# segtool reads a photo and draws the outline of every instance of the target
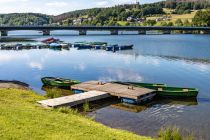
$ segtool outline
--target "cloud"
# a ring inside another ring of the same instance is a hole
[[[75,70],[83,71],[87,68],[86,67],[82,62],[81,64],[79,64],[75,66],[74,67]]]
[[[0,2],[1,4],[14,2],[26,2],[30,0],[0,0]]]
[[[116,69],[108,68],[106,72],[106,76],[100,77],[99,80],[102,81],[126,81],[139,82],[143,81],[143,77],[137,73],[133,71],[129,70],[121,69]]]
[[[24,59],[28,59],[29,58],[28,54],[24,53],[20,54],[21,53],[13,53],[11,56],[10,52],[7,52],[3,51],[1,52],[0,53],[0,63],[5,63],[9,61],[17,60]]]
[[[50,2],[45,4],[48,6],[57,7],[64,7],[68,5],[68,3],[64,2]]]
[[[109,2],[108,4],[108,1],[100,1],[96,2],[96,5],[98,6],[105,7],[103,6],[108,6]]]
[[[29,65],[31,68],[41,70],[43,69],[43,65],[41,63],[37,62],[30,62]]]
[[[21,12],[19,13],[26,12],[40,12],[40,13],[56,15],[66,12],[72,11],[75,10],[91,8],[100,7],[108,7],[116,5],[128,3],[127,4],[135,3],[135,0],[88,0],[90,1],[84,0],[75,0],[77,1],[69,0],[63,0],[59,1],[53,0],[44,0],[44,2],[42,1],[36,0],[0,0],[0,13],[12,13]],[[154,2],[159,0],[149,0],[151,1],[145,0],[140,0],[141,3],[149,3]]]

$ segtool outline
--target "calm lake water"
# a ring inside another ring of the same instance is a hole
[[[170,126],[176,126],[182,128],[183,133],[193,133],[199,139],[208,139],[210,136],[210,51],[210,35],[121,35],[117,36],[103,35],[90,35],[86,36],[66,35],[68,32],[56,32],[53,36],[67,42],[72,43],[76,41],[104,41],[113,44],[134,44],[134,50],[116,52],[116,53],[99,50],[78,50],[74,49],[58,51],[48,50],[50,49],[34,50],[10,51],[0,51],[0,79],[5,80],[19,80],[28,83],[35,90],[41,94],[44,94],[41,89],[42,85],[40,78],[46,76],[53,76],[76,79],[82,81],[92,80],[111,81],[133,81],[159,83],[165,83],[172,86],[189,87],[194,87],[200,90],[197,100],[187,101],[163,100],[157,101],[147,108],[143,110],[133,111],[131,106],[129,110],[118,109],[112,105],[102,107],[89,115],[95,115],[95,120],[113,128],[119,128],[131,131],[138,134],[144,135],[155,136],[161,127]],[[31,33],[24,32],[26,35],[16,35],[23,33],[12,32],[10,37],[25,37],[40,40],[47,38],[40,35],[30,35]]]

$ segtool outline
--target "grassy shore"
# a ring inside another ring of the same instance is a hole
[[[132,140],[136,139],[141,140],[149,140],[152,138],[139,136],[132,133],[126,131],[113,129],[105,126],[92,120],[73,112],[63,113],[60,111],[53,109],[45,109],[37,105],[36,101],[44,99],[44,97],[37,94],[31,91],[14,89],[0,89],[0,136],[1,140],[8,139],[43,140],[41,139],[59,140],[63,140],[80,139],[84,140],[89,139],[109,139],[113,140],[117,139],[121,140],[126,139]]]

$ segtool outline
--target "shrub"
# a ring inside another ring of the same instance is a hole
[[[71,107],[61,107],[57,109],[59,112],[67,114],[78,114],[78,110],[74,109],[76,110],[69,108]]]
[[[90,111],[90,109],[89,102],[86,101],[83,105],[83,111],[86,112]]]
[[[62,96],[62,94],[61,90],[60,90],[56,88],[52,89],[50,89],[46,91],[46,93],[45,97],[53,99],[53,98],[57,98]]]
[[[162,128],[159,132],[158,136],[158,140],[193,140],[193,137],[191,136],[183,137],[180,133],[180,132],[179,128],[174,127],[172,128]]]

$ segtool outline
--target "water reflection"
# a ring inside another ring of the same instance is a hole
[[[35,90],[40,93],[44,92],[41,90],[42,84],[40,78],[48,76],[61,77],[83,81],[95,80],[110,81],[114,80],[125,81],[139,81],[153,83],[165,83],[172,86],[183,87],[194,87],[199,89],[198,101],[194,100],[186,101],[177,101],[169,99],[163,100],[157,100],[145,108],[141,106],[128,106],[123,104],[118,100],[113,99],[101,101],[95,104],[94,110],[96,115],[95,120],[111,127],[125,129],[141,135],[155,135],[162,126],[175,125],[182,128],[185,128],[197,135],[203,135],[207,140],[210,136],[209,132],[210,124],[210,105],[210,81],[210,45],[209,36],[189,35],[133,36],[125,36],[55,36],[66,42],[87,41],[92,42],[96,41],[107,42],[110,44],[134,44],[134,50],[120,51],[115,53],[98,50],[77,50],[73,48],[69,50],[56,51],[47,49],[41,49],[14,51],[0,51],[0,79],[11,80],[18,80],[29,84]],[[40,41],[48,37],[36,36],[29,36]],[[117,106],[116,109],[113,105]]]
[[[143,81],[143,77],[136,72],[135,72],[131,70],[122,69],[110,68],[106,68],[105,74],[106,76],[99,77],[99,81],[132,81],[139,82]]]
[[[131,112],[137,113],[142,111],[146,109],[147,108],[146,104],[145,106],[141,105],[142,106],[138,105],[134,105],[125,103],[117,103],[119,104],[114,104],[110,106],[113,108],[114,108],[126,111]]]
[[[67,96],[72,95],[75,93],[69,89],[59,88],[52,87],[48,86],[42,86],[42,91],[43,89],[46,93],[51,91],[55,91],[60,92],[60,94],[63,96]]]
[[[182,100],[184,99],[172,99],[168,98],[170,99],[157,99],[150,103],[143,105],[133,105],[125,103],[123,103],[115,104],[111,105],[111,107],[127,111],[132,112],[133,112],[137,113],[145,110],[151,108],[155,107],[159,107],[162,108],[160,107],[164,105],[171,106],[175,105],[178,106],[176,105],[183,106],[194,106],[198,105],[197,99],[196,98],[186,99]],[[177,112],[181,112],[183,111],[179,111]]]

